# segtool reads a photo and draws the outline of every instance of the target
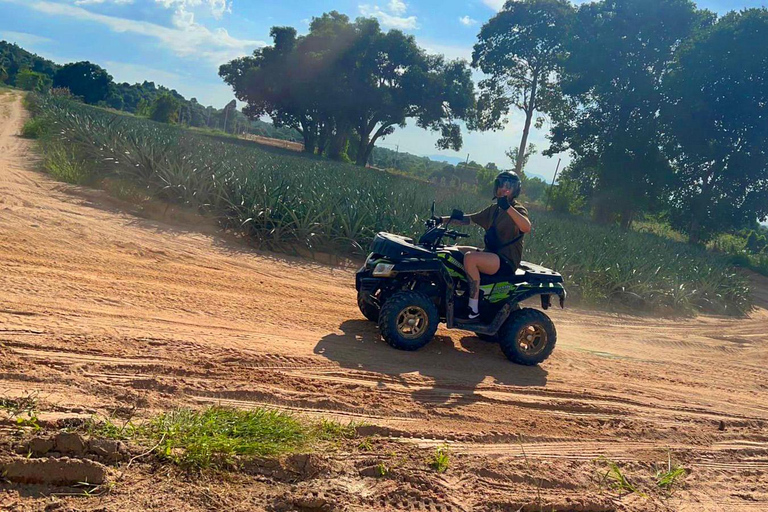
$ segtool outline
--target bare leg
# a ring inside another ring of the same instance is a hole
[[[480,272],[488,275],[494,275],[500,268],[500,260],[497,254],[483,252],[469,252],[465,254],[464,265],[468,279],[470,298],[475,300],[479,299]]]

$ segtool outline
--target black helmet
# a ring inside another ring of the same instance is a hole
[[[521,181],[518,175],[513,171],[502,171],[496,176],[494,183],[494,189],[493,194],[495,199],[499,188],[504,188],[505,185],[509,184],[509,186],[512,190],[512,197],[517,198],[521,192]]]

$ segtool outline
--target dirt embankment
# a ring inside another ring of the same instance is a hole
[[[353,271],[256,251],[196,226],[137,218],[96,192],[57,183],[37,172],[29,142],[16,137],[25,116],[18,93],[0,95],[0,393],[8,399],[37,394],[41,420],[107,414],[143,416],[168,407],[219,404],[241,407],[266,406],[347,421],[367,422],[375,442],[373,453],[350,452],[328,456],[335,470],[293,484],[240,474],[224,480],[201,480],[138,461],[107,496],[96,499],[48,496],[52,490],[23,484],[0,484],[0,505],[22,510],[55,506],[114,510],[239,508],[243,509],[458,510],[620,510],[768,510],[768,313],[762,307],[745,319],[705,317],[687,320],[660,320],[572,310],[551,312],[560,334],[554,355],[542,367],[526,368],[507,363],[498,348],[463,332],[440,330],[434,342],[415,354],[390,349],[356,310]],[[684,485],[667,498],[612,491],[600,483],[607,460],[616,461],[636,481],[653,488],[654,465],[670,458],[687,469]],[[419,461],[439,445],[448,445],[452,457],[449,471],[439,476]],[[371,459],[384,460],[393,470],[381,479],[357,470],[371,465]],[[755,280],[761,297],[767,297],[765,280]],[[0,425],[0,435],[14,428]]]

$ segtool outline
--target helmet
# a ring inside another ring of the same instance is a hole
[[[499,188],[504,188],[508,185],[512,190],[512,197],[517,198],[521,192],[521,181],[518,175],[513,171],[502,171],[496,176],[494,183],[494,197],[495,199]]]

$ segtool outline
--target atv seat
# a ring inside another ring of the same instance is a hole
[[[527,283],[531,284],[552,283],[563,283],[562,276],[558,273],[544,267],[525,262],[522,262],[519,268],[512,273],[504,270],[510,269],[507,265],[502,265],[502,269],[494,275],[481,274],[481,285],[494,284],[504,282],[508,282],[514,284]]]

